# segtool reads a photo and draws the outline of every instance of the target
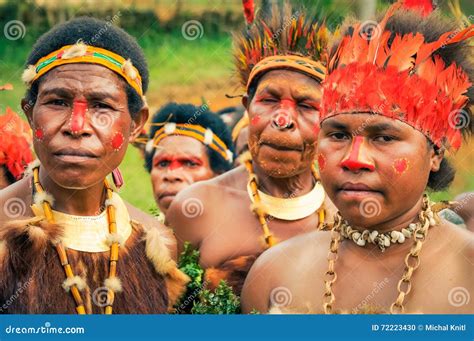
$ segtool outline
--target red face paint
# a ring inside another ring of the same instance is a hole
[[[252,117],[251,121],[251,125],[255,125],[258,124],[259,120],[260,120],[260,116],[258,115],[254,115],[256,116]]]
[[[78,100],[73,101],[73,110],[71,118],[71,131],[75,134],[83,130],[85,121],[85,118],[87,110],[87,102]]]
[[[326,159],[324,155],[325,154],[319,153],[318,156],[318,162],[319,170],[322,172],[324,170],[326,163]]]
[[[118,151],[122,146],[124,141],[124,137],[122,133],[121,132],[117,132],[112,139],[112,146],[115,151]]]
[[[296,107],[296,102],[294,100],[288,99],[281,99],[280,101],[282,110],[283,109],[295,109]]]
[[[42,140],[44,136],[44,133],[42,129],[40,128],[36,128],[34,134],[35,138],[39,140]]]
[[[313,129],[314,134],[317,135],[319,134],[320,128],[319,122],[318,122],[314,124]]]
[[[360,150],[365,138],[361,136],[355,136],[352,142],[351,150],[349,155],[346,159],[342,161],[340,166],[346,168],[350,170],[355,171],[362,169],[367,169],[371,171],[375,170],[374,165],[365,161],[360,159]]]
[[[154,166],[158,167],[169,168],[170,171],[191,165],[192,163],[196,166],[202,166],[204,162],[200,159],[196,157],[180,157],[168,156],[164,156],[155,160],[154,165]],[[159,164],[163,162],[166,163],[166,166],[162,165]]]
[[[394,160],[393,165],[393,167],[396,173],[400,175],[407,171],[409,167],[409,161],[405,158],[400,158],[402,159],[398,159]]]

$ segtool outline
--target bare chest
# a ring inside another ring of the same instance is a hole
[[[231,198],[224,204],[222,208],[216,208],[214,215],[214,223],[210,230],[211,231],[203,241],[200,248],[201,254],[201,262],[209,266],[216,266],[227,260],[242,256],[258,254],[264,251],[266,247],[264,237],[263,229],[257,217],[250,209],[251,204],[247,194],[243,193],[242,195]],[[297,235],[311,231],[317,228],[318,220],[317,213],[310,216],[296,221],[286,221],[277,219],[271,216],[266,216],[266,221],[271,232],[277,240],[278,243]]]

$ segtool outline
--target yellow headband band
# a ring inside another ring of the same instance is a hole
[[[124,78],[129,85],[136,90],[139,95],[143,97],[142,80],[138,71],[133,65],[130,60],[126,60],[121,56],[108,50],[88,45],[78,41],[78,44],[64,46],[39,59],[35,65],[30,65],[23,73],[22,80],[29,86],[40,77],[55,67],[66,64],[79,63],[89,63],[101,65],[115,72]]]
[[[255,78],[259,74],[275,69],[292,69],[300,71],[314,77],[320,81],[324,80],[326,73],[326,67],[321,62],[310,59],[310,58],[292,55],[277,55],[264,58],[253,67],[247,82],[247,90]]]
[[[166,123],[157,124],[163,126],[158,130],[156,131],[153,138],[147,142],[146,149],[148,153],[152,151],[152,149],[157,147],[161,140],[169,136],[175,135],[186,136],[194,138],[218,153],[231,164],[233,161],[233,154],[222,140],[208,128],[207,129],[199,125],[183,124],[178,124],[171,122]]]

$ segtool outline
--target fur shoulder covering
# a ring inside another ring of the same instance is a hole
[[[176,262],[172,259],[169,246],[173,243],[169,238],[157,228],[144,228],[145,240],[146,244],[145,248],[147,257],[151,262],[158,273],[165,277],[165,280],[168,293],[168,306],[169,312],[173,312],[173,307],[177,300],[186,292],[186,285],[191,279],[178,268]],[[132,225],[137,225],[138,223],[132,220]]]
[[[235,294],[240,296],[246,277],[256,259],[257,259],[258,255],[251,255],[247,256],[241,256],[227,261],[216,267],[212,267],[205,270],[205,283],[207,283],[207,288],[215,291],[221,280],[225,280],[228,285],[232,287]]]
[[[76,279],[81,282],[81,293],[87,313],[98,314],[103,313],[105,308],[104,300],[107,287],[116,287],[116,292],[113,307],[114,314],[153,314],[166,313],[185,287],[188,278],[179,271],[171,257],[165,240],[158,231],[146,230],[138,223],[132,221],[132,233],[124,245],[120,246],[117,272],[119,281],[112,283],[107,280],[109,268],[109,252],[88,253],[68,249],[67,254]],[[67,292],[68,284],[54,245],[62,236],[62,226],[47,223],[37,217],[25,220],[11,222],[0,228],[0,313],[29,314],[75,314],[75,302],[70,292]]]

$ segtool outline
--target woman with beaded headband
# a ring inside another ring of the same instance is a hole
[[[146,142],[145,166],[150,174],[155,200],[161,212],[165,215],[174,198],[179,192],[196,182],[210,179],[231,169],[233,160],[232,141],[227,127],[222,119],[210,110],[206,104],[199,107],[189,104],[168,103],[157,111],[152,119],[148,138]]]
[[[324,55],[329,32],[320,19],[302,9],[293,9],[286,3],[284,7],[273,6],[267,14],[261,11],[254,23],[235,36],[235,59],[241,82],[246,91],[243,100],[249,119],[249,152],[243,160],[243,165],[213,179],[196,184],[178,194],[167,213],[167,221],[176,233],[179,249],[183,249],[183,242],[189,242],[200,251],[200,265],[206,269],[205,281],[212,290],[224,278],[239,295],[243,282],[251,265],[260,253],[279,242],[299,234],[320,229],[325,218],[326,198],[314,166],[316,147],[315,131],[319,129],[318,121],[321,96],[321,82],[325,74]],[[191,198],[199,204],[199,213],[191,215],[186,214],[186,205]]]
[[[0,199],[3,209],[0,214],[0,312],[5,313],[76,313],[80,314],[103,313],[167,313],[184,288],[188,278],[176,268],[176,246],[171,233],[154,219],[122,200],[105,176],[117,168],[124,156],[128,145],[140,132],[149,115],[144,97],[148,84],[148,71],[143,53],[135,40],[124,31],[99,20],[83,17],[56,26],[40,38],[31,51],[23,78],[29,87],[22,105],[34,134],[34,147],[39,162],[31,164],[31,174],[0,193]],[[113,178],[116,188],[122,184],[120,174],[116,170]],[[9,299],[21,289],[23,293],[14,300]],[[100,35],[96,35],[105,25],[109,28]]]
[[[453,172],[444,157],[444,151],[458,149],[463,132],[470,137],[472,125],[459,126],[452,115],[466,115],[463,119],[472,119],[468,106],[473,98],[473,65],[466,39],[474,35],[474,26],[460,29],[436,12],[422,16],[417,11],[401,9],[401,3],[395,3],[387,12],[378,25],[376,35],[363,36],[363,23],[350,21],[341,40],[331,55],[328,73],[323,85],[323,98],[318,146],[322,182],[327,193],[339,210],[331,232],[314,233],[295,238],[263,255],[247,277],[242,296],[244,311],[258,310],[279,312],[348,313],[471,313],[474,307],[467,299],[459,305],[458,295],[467,297],[474,292],[472,276],[473,235],[440,218],[437,213],[444,205],[432,203],[424,191],[430,189],[435,191],[447,187],[453,179]],[[283,286],[293,299],[277,307],[271,304],[274,289]]]

